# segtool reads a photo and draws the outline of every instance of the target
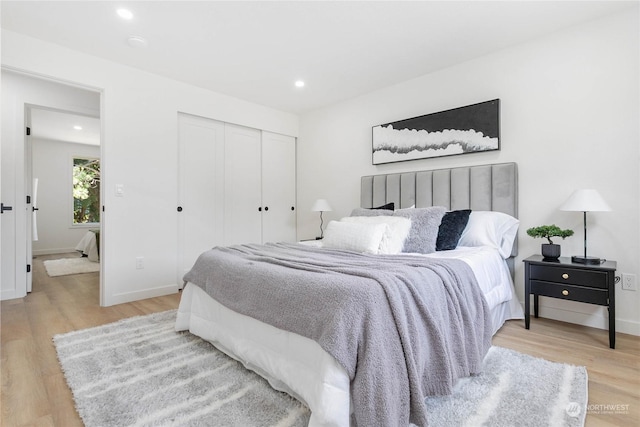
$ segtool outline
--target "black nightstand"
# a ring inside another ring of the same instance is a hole
[[[534,316],[538,318],[538,295],[606,306],[609,312],[609,334],[610,348],[615,348],[615,281],[616,261],[607,261],[599,265],[588,265],[572,263],[569,257],[560,257],[558,261],[545,261],[541,255],[533,255],[523,261],[525,265],[525,326],[528,330],[530,326],[530,295],[534,294]]]

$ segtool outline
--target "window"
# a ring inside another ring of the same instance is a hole
[[[100,219],[100,159],[76,158],[74,156],[73,161],[73,225],[99,223]]]

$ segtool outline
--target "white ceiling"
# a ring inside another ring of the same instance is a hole
[[[554,32],[573,25],[637,6],[637,1],[266,1],[3,1],[1,1],[2,28],[24,34],[249,101],[298,114],[370,92]],[[148,42],[147,48],[131,48],[125,40],[132,35],[144,37]],[[116,7],[126,7],[134,13],[132,21],[124,21],[116,13]],[[307,85],[301,89],[293,87],[296,79],[303,79]]]
[[[40,138],[49,140],[94,145],[100,145],[100,120],[96,118],[40,108],[31,108],[31,136],[35,138]],[[74,126],[78,126],[82,129],[74,129]]]

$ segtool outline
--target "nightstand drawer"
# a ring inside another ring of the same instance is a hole
[[[608,305],[608,291],[603,289],[603,290],[591,288],[540,281],[535,280],[531,280],[531,293],[544,296],[601,305]]]
[[[540,280],[564,284],[571,284],[608,289],[607,273],[602,271],[593,271],[584,269],[570,268],[560,266],[536,265],[530,265],[530,278],[533,280]]]

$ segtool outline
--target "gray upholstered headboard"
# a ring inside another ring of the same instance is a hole
[[[518,218],[518,176],[516,163],[493,164],[381,175],[365,176],[361,178],[361,208],[371,208],[394,202],[396,208],[443,206],[451,210],[465,209],[499,211]],[[517,239],[515,240],[509,265],[513,268],[513,257],[517,255]]]

